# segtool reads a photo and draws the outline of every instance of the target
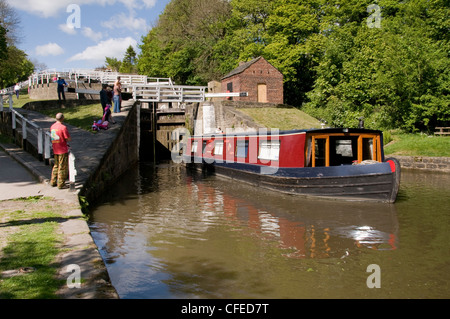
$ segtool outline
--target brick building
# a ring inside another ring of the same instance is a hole
[[[238,67],[222,78],[221,87],[222,85],[222,92],[248,92],[248,97],[233,97],[232,99],[236,101],[241,101],[267,103],[284,104],[283,79],[283,74],[262,57],[259,57],[248,62],[242,63]]]

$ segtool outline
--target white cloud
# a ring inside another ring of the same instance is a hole
[[[123,4],[129,9],[151,8],[156,5],[157,0],[86,0],[57,0],[59,1],[51,0],[7,0],[8,4],[17,9],[48,18],[57,16],[60,12],[66,12],[67,7],[71,4],[75,3],[80,6],[93,4],[105,6],[106,5],[114,5],[118,2]]]
[[[155,6],[157,1],[158,0],[143,0],[144,5],[145,3],[146,8],[151,8]]]
[[[84,27],[82,30],[83,35],[92,40],[96,42],[100,41],[103,37],[103,34],[100,32],[96,32],[92,30],[92,29],[88,27]]]
[[[103,37],[103,35],[101,32],[97,32],[93,31],[90,27],[83,27],[81,30],[82,34],[86,37],[96,42],[100,41]],[[74,27],[70,25],[66,24],[62,24],[57,27],[61,30],[61,31],[67,34],[72,35],[76,35],[78,30]]]
[[[77,33],[75,27],[67,24],[60,24],[58,27],[61,31],[67,34],[72,35],[76,35]]]
[[[77,61],[91,61],[99,63],[103,63],[105,61],[105,57],[114,57],[121,60],[125,54],[126,50],[130,45],[137,49],[137,41],[130,37],[125,38],[114,38],[106,40],[101,42],[95,46],[88,47],[84,51],[73,56],[69,58],[68,62]]]
[[[111,29],[122,29],[124,28],[130,30],[134,30],[147,31],[147,23],[145,19],[141,18],[135,18],[133,14],[127,16],[124,12],[114,16],[109,20],[101,23],[102,26]]]
[[[49,44],[38,46],[36,47],[35,51],[37,56],[50,56],[48,55],[56,56],[60,55],[64,53],[64,49],[57,44],[55,43],[47,43]]]
[[[150,8],[154,7],[156,4],[157,0],[119,0],[117,1],[121,3],[131,11],[135,9]]]
[[[74,3],[74,0],[60,0],[56,1],[52,0],[23,0],[19,1],[15,0],[7,0],[10,5],[15,8],[21,10],[47,18],[56,16],[62,12],[66,12],[66,10],[69,5]],[[81,6],[88,4],[95,4],[104,5],[112,2],[110,1],[104,0],[79,0],[75,3]]]

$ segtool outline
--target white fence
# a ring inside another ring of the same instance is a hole
[[[55,70],[47,70],[31,75],[29,78],[28,84],[32,86],[40,84],[50,84],[55,78],[62,77],[67,81],[77,83],[80,81],[88,81],[88,83],[95,81],[110,85],[114,84],[119,76],[121,77],[121,82],[124,87],[131,87],[135,85],[145,85],[149,84],[154,85],[167,85],[172,86],[174,82],[169,78],[153,78],[142,75],[122,74],[115,72],[109,72],[81,69],[74,69],[70,70],[65,70],[61,71]]]
[[[178,86],[156,85],[143,85],[141,86],[133,86],[132,93],[133,91],[133,98],[136,102],[138,100],[142,102],[157,102],[168,103],[173,102],[177,103],[192,102],[205,102],[205,95],[207,87],[193,86]]]
[[[6,111],[11,112],[12,124],[12,129],[16,131],[21,131],[23,140],[30,140],[34,138],[37,146],[38,155],[46,160],[50,159],[52,155],[51,152],[52,146],[50,133],[37,125],[31,121],[27,119],[13,108],[13,93],[9,93],[5,94],[3,92],[0,96],[0,112],[4,111],[3,103],[5,95],[9,97],[9,109]]]
[[[12,123],[11,123],[13,131],[20,132],[21,130],[23,142],[27,141],[36,146],[38,154],[45,162],[52,158],[52,141],[50,132],[42,128],[26,118],[13,108],[13,92],[8,93],[0,93],[0,112],[11,112]],[[69,160],[69,179],[71,191],[73,189],[75,182],[75,177],[77,174],[75,166],[75,156],[70,153]],[[3,104],[6,96],[9,98],[9,109],[4,110]]]
[[[4,105],[4,104],[7,98],[9,101],[9,109],[12,110],[13,108],[13,94],[12,92],[8,92],[6,91],[7,89],[0,91],[0,112],[3,111]]]
[[[14,93],[14,90],[15,86],[13,86],[0,90],[0,95],[7,95],[9,93]],[[28,80],[23,82],[18,83],[20,88],[21,88],[28,85],[29,81]]]

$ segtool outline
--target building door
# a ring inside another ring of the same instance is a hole
[[[227,93],[232,93],[233,91],[233,84],[234,83],[230,82],[228,83],[227,84]],[[232,97],[228,97],[227,100],[233,100],[233,98]]]
[[[265,84],[258,84],[258,102],[261,103],[267,103],[267,85]]]

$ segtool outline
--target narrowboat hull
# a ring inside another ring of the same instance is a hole
[[[295,195],[307,196],[331,199],[357,201],[373,201],[391,203],[395,202],[398,194],[400,179],[400,164],[395,158],[387,159],[385,162],[367,165],[354,165],[330,167],[300,168],[276,168],[273,174],[261,173],[262,168],[255,165],[236,163],[207,163],[198,158],[191,157],[186,167],[212,174],[246,182],[255,186],[267,189]]]

